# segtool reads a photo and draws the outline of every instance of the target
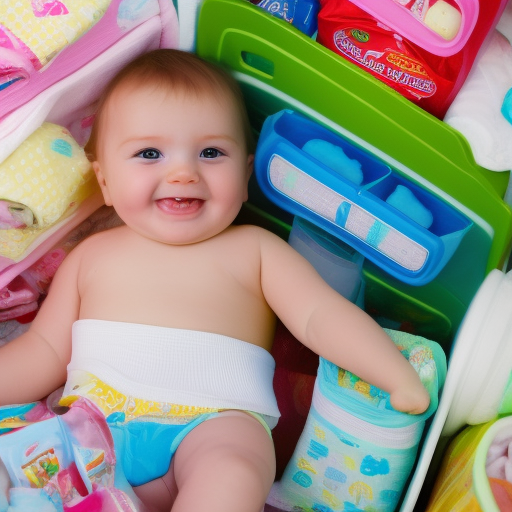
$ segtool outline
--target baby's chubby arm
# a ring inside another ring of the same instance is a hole
[[[0,348],[0,405],[6,405],[32,402],[43,398],[64,384],[66,377],[66,368],[71,356],[71,326],[78,317],[79,307],[79,298],[77,281],[79,257],[73,251],[62,263],[53,279],[49,292],[28,331]]]
[[[430,399],[416,372],[379,325],[363,311],[328,286],[308,261],[282,240],[270,233],[261,231],[261,285],[266,301],[283,323],[298,340],[322,357],[355,374],[362,379],[389,393],[391,402],[395,409],[415,414],[421,413],[427,409]]]

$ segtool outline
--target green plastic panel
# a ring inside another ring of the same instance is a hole
[[[368,282],[367,298],[370,309],[389,309],[390,297],[397,316],[406,312],[410,321],[422,326],[425,335],[435,324],[438,335],[429,336],[441,342],[453,336],[472,298],[487,273],[494,268],[501,268],[509,252],[512,235],[512,212],[502,199],[508,183],[509,173],[497,173],[484,169],[475,163],[468,143],[460,133],[410,102],[369,74],[314,41],[287,23],[270,15],[245,0],[204,0],[199,16],[195,51],[202,57],[220,64],[232,71],[241,84],[248,106],[253,128],[258,132],[265,118],[284,108],[290,108],[314,118],[319,122],[363,141],[402,165],[404,174],[454,204],[475,223],[452,258],[433,283],[420,287],[408,286],[388,276],[373,265],[365,265],[365,275]],[[286,214],[281,215],[259,193],[253,182],[249,199],[259,209],[288,222]]]

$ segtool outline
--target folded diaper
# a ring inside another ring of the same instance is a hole
[[[0,46],[9,52],[13,52],[26,58],[35,70],[41,69],[66,46],[73,42],[100,20],[110,4],[110,0],[19,0],[15,2],[0,2]],[[4,76],[0,83],[6,83]],[[4,70],[7,63],[3,62]]]
[[[464,135],[471,147],[475,161],[483,167],[495,171],[506,171],[512,169],[512,126],[501,113],[502,106],[506,93],[512,86],[512,47],[509,41],[502,34],[495,30],[490,36],[486,47],[479,55],[469,75],[447,112],[444,121]]]
[[[84,181],[91,176],[91,165],[84,153],[65,128],[49,123],[45,123],[22,143],[17,150],[0,165],[0,198],[15,204],[19,211],[27,210],[32,214],[34,227],[43,228],[55,222],[70,206],[70,199]]]
[[[413,467],[426,419],[437,409],[438,393],[446,376],[446,358],[439,344],[426,339],[397,331],[385,330],[413,366],[430,394],[431,402],[427,411],[420,415],[411,415],[394,410],[390,404],[388,394],[329,362],[321,358],[310,412],[302,435],[281,480],[273,486],[268,503],[282,510],[308,510],[331,512],[339,510],[394,512]]]
[[[19,260],[33,241],[65,215],[69,215],[86,198],[95,190],[91,164],[87,159],[83,150],[74,140],[66,129],[52,123],[44,123],[13,152],[0,166],[0,199],[16,211],[18,218],[30,219],[31,224],[21,229],[12,228],[0,230],[0,255],[14,261]]]

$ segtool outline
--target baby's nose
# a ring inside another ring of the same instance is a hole
[[[171,166],[167,173],[167,181],[170,183],[175,182],[186,183],[193,182],[197,182],[199,178],[198,170],[196,166],[189,162],[184,162]]]

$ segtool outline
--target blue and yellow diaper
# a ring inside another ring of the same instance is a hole
[[[164,475],[169,469],[171,460],[181,442],[191,430],[206,420],[216,417],[223,409],[195,406],[181,405],[172,403],[146,400],[125,395],[92,374],[83,371],[78,378],[78,372],[74,372],[74,384],[71,389],[77,395],[85,397],[96,405],[104,414],[113,436],[118,463],[122,464],[123,472],[131,486],[141,485]],[[60,405],[69,406],[78,396],[70,395],[60,399]],[[270,430],[262,416],[248,411],[264,426],[270,435]]]
[[[123,471],[129,483],[133,486],[137,486],[162,476],[168,471],[172,457],[185,435],[200,423],[217,415],[220,410],[212,408],[188,406],[145,400],[128,396],[116,390],[95,376],[86,372],[81,372],[80,381],[74,380],[73,392],[93,402],[104,414],[113,436],[117,461],[122,464]],[[78,396],[71,395],[62,398],[59,403],[64,406],[70,405]]]

